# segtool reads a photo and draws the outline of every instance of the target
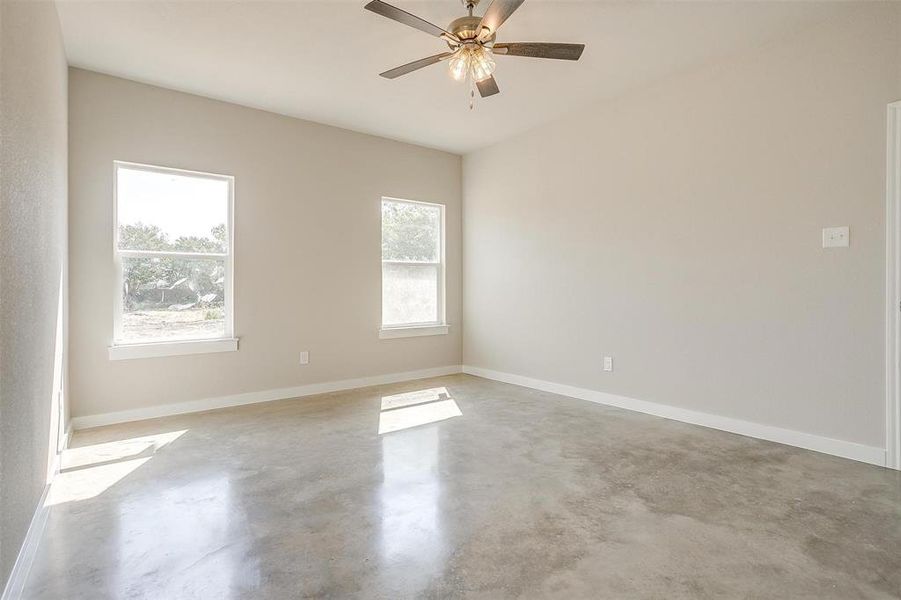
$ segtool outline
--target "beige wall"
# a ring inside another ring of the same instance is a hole
[[[0,590],[7,580],[47,480],[59,437],[58,424],[66,418],[60,414],[65,395],[65,299],[67,180],[67,71],[56,10],[52,2],[0,1],[0,217]]]
[[[461,159],[457,156],[72,68],[70,75],[71,398],[73,415],[80,416],[314,383],[458,364],[461,358],[460,296],[461,292]],[[234,175],[236,179],[235,220],[235,327],[241,340],[239,352],[119,361],[107,360],[113,325],[112,180],[114,159]],[[384,195],[441,203],[447,206],[447,313],[451,334],[443,336],[380,340],[380,197]],[[299,352],[310,351],[310,365],[299,366]]]
[[[897,84],[894,98],[897,101],[901,101],[901,35],[896,36],[897,54],[896,62],[897,78]],[[896,18],[897,22],[901,23],[901,3],[895,3]]]
[[[883,346],[885,113],[899,91],[898,41],[901,36],[898,5],[862,5],[852,16],[805,32],[588,109],[464,158],[465,364],[612,393],[884,448]],[[851,225],[850,249],[822,250],[821,227]],[[616,359],[613,373],[602,372],[603,355]]]

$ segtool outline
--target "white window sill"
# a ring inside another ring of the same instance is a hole
[[[183,355],[238,351],[238,338],[216,338],[218,339],[130,344],[113,345],[109,347],[109,360],[121,360]]]
[[[379,339],[385,339],[426,336],[445,335],[448,333],[449,325],[429,325],[427,326],[415,326],[393,327],[381,328],[379,332]]]

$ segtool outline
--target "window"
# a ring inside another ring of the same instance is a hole
[[[232,227],[233,177],[119,162],[115,162],[115,221],[114,250],[117,273],[114,327],[114,344],[110,351],[111,358],[119,358],[238,349],[232,326]],[[155,345],[155,350],[134,350],[135,345]],[[203,341],[194,345],[184,343],[190,341]]]
[[[440,205],[402,200],[383,198],[381,206],[382,228],[382,324],[381,337],[401,337],[413,335],[429,335],[447,333],[444,314],[444,207]]]

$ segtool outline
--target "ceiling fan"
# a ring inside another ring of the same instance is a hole
[[[480,0],[461,0],[469,14],[452,21],[446,30],[403,10],[379,0],[371,0],[364,8],[378,14],[442,39],[447,43],[450,51],[438,54],[408,63],[381,73],[382,77],[393,79],[441,61],[448,60],[451,75],[456,80],[468,82],[478,90],[481,97],[488,97],[500,92],[493,74],[495,69],[494,55],[502,55],[569,60],[578,60],[584,49],[584,44],[532,42],[518,42],[496,43],[495,39],[498,29],[525,0],[492,0],[482,18],[472,15]],[[474,90],[470,89],[470,109],[474,96]]]

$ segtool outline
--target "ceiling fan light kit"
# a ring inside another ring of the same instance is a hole
[[[455,80],[462,81],[469,79],[474,82],[482,81],[493,75],[496,65],[490,48],[477,45],[475,46],[463,46],[456,50],[449,59],[450,73]]]
[[[503,55],[566,60],[579,60],[585,44],[569,44],[534,42],[495,43],[496,33],[500,27],[525,0],[492,0],[482,17],[472,16],[480,0],[461,0],[469,15],[452,21],[446,30],[380,0],[371,0],[364,8],[382,16],[389,18],[444,40],[450,51],[417,60],[381,73],[382,77],[393,79],[430,65],[447,60],[450,74],[455,80],[467,82],[470,86],[470,108],[472,108],[476,88],[482,98],[500,93],[494,75],[496,66],[494,55]]]

